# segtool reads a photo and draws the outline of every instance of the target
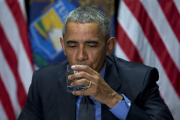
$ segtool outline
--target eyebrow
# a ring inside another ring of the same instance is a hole
[[[73,40],[69,40],[65,43],[69,44],[67,43],[77,43],[77,41]]]

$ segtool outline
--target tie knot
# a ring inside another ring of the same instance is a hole
[[[87,103],[87,104],[91,104],[94,105],[94,103],[92,99],[88,96],[83,96],[82,101],[81,99],[81,103],[83,101]]]

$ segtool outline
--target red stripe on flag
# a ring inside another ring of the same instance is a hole
[[[168,52],[159,35],[151,20],[146,12],[144,8],[140,2],[141,1],[135,1],[137,2],[126,0],[124,0],[125,3],[128,7],[132,13],[138,21],[140,24],[149,42],[153,48],[159,59],[160,60],[163,67],[170,81],[178,95],[180,98],[180,86],[179,88],[180,83],[179,78],[180,80],[180,75],[179,71],[173,61]]]
[[[28,37],[28,33],[27,24],[24,17],[19,5],[18,1],[16,0],[6,0],[6,2],[13,15],[13,17],[14,17],[17,24],[17,26],[19,30],[20,36],[24,47],[27,55],[31,64],[33,70],[33,63],[31,54],[30,41]]]
[[[119,46],[121,46],[122,49],[126,54],[130,61],[135,61],[141,63],[143,63],[141,57],[139,55],[138,51],[134,45],[124,31],[118,21],[117,26],[117,38]]]
[[[180,43],[180,33],[179,35],[180,31],[180,15],[173,1],[171,0],[162,0],[160,1],[159,2],[159,3],[166,17],[166,18],[168,21],[172,29]]]
[[[2,50],[7,61],[16,79],[17,87],[17,91],[18,101],[21,107],[21,109],[24,107],[27,97],[26,93],[21,80],[18,72],[18,63],[17,58],[14,52],[14,51],[8,41],[3,31],[1,25],[0,28],[0,34],[1,36],[0,45],[2,48]]]
[[[16,120],[15,114],[10,100],[9,96],[3,83],[1,77],[0,78],[0,92],[1,90],[0,95],[0,99],[3,107],[9,120]]]

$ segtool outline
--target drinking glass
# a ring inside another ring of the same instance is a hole
[[[79,90],[86,90],[87,88],[87,87],[83,85],[80,85],[73,87],[72,88],[70,84],[75,81],[79,79],[70,80],[69,81],[68,76],[74,74],[74,73],[78,73],[80,71],[73,70],[71,69],[71,65],[67,65],[67,77],[66,75],[67,83],[67,91],[70,92],[71,92]]]

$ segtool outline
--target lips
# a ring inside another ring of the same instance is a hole
[[[93,68],[93,64],[89,64],[85,62],[79,62],[74,64],[75,65],[86,65],[92,68]]]

